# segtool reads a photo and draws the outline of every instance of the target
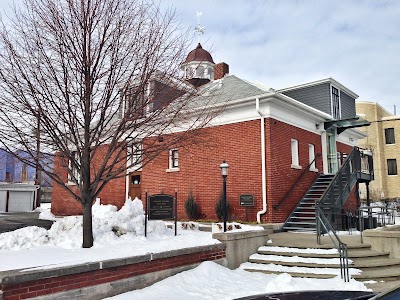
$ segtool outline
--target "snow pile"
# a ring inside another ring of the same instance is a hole
[[[353,279],[346,283],[339,276],[331,279],[321,279],[295,278],[288,274],[274,275],[247,272],[240,269],[230,270],[212,262],[203,262],[197,268],[177,274],[146,288],[115,296],[107,299],[121,300],[136,299],[148,300],[152,299],[157,300],[161,298],[165,300],[189,299],[193,300],[206,299],[233,299],[246,296],[264,293],[273,293],[304,290],[344,290],[369,291],[364,284]]]
[[[92,207],[93,215],[93,223],[94,246],[109,244],[124,239],[144,235],[144,222],[145,218],[144,214],[142,201],[136,198],[134,201],[127,199],[123,207],[119,210],[114,205],[101,205],[98,199]],[[82,216],[70,216],[58,219],[56,221],[49,230],[33,226],[1,234],[0,245],[0,250],[11,250],[28,249],[43,246],[56,246],[69,249],[81,248],[82,244]],[[172,235],[172,233],[167,229],[162,221],[153,221],[148,223],[147,233],[159,236]],[[51,218],[50,212],[43,211],[40,213]]]

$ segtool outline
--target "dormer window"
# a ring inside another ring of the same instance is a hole
[[[149,99],[150,91],[150,83],[146,84],[140,85],[131,85],[127,87],[123,90],[121,90],[121,103],[119,115],[120,119],[124,116],[128,118],[135,118],[144,116],[147,112],[151,110]]]
[[[340,96],[339,89],[336,88],[332,86],[332,93],[331,97],[332,107],[332,117],[335,119],[340,119],[341,115],[340,110]]]

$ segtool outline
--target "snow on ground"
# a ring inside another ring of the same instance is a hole
[[[308,290],[351,290],[364,291],[368,290],[363,283],[358,282],[353,279],[346,283],[339,276],[331,279],[320,279],[294,278],[288,274],[272,275],[248,272],[240,269],[230,270],[212,262],[204,262],[195,269],[183,272],[152,285],[146,288],[118,295],[107,299],[120,300],[140,299],[143,300],[183,300],[189,299],[193,300],[208,299],[233,299],[261,293],[273,293],[289,291]]]
[[[309,248],[305,249],[299,248],[286,247],[272,246],[262,246],[257,250],[262,251],[280,252],[291,253],[303,253],[324,254],[337,254],[339,250],[335,249],[321,249]]]
[[[308,263],[319,264],[340,265],[340,258],[313,258],[294,256],[271,255],[266,255],[254,254],[250,256],[250,259],[273,261],[287,262],[298,263]],[[349,259],[348,261],[350,265],[353,261]]]
[[[295,266],[291,267],[287,266],[272,264],[259,264],[247,262],[241,264],[239,268],[244,269],[252,269],[279,272],[301,273],[308,274],[331,274],[339,276],[341,271],[340,268],[319,268],[299,267]],[[361,274],[362,271],[358,269],[349,268],[349,275],[356,275]]]
[[[210,233],[193,230],[184,230],[178,227],[178,235],[174,237],[174,231],[167,228],[163,221],[148,221],[148,235],[144,238],[144,214],[142,202],[137,199],[126,201],[125,205],[118,211],[116,207],[111,205],[101,205],[97,201],[93,207],[93,220],[94,246],[89,249],[82,249],[82,216],[74,216],[57,218],[51,229],[47,230],[43,228],[32,226],[13,231],[0,234],[0,271],[33,268],[51,268],[75,264],[134,256],[179,249],[183,247],[193,247],[219,243],[219,241],[212,238]],[[42,209],[40,216],[55,218],[48,211]]]
[[[212,239],[211,233],[200,231],[198,224],[190,222],[178,223],[178,236],[174,236],[174,230],[167,228],[165,223],[160,221],[148,221],[148,235],[144,238],[144,214],[142,202],[136,198],[134,201],[127,200],[123,208],[118,211],[116,207],[111,205],[101,205],[97,201],[93,207],[93,218],[94,246],[89,249],[81,249],[82,237],[82,217],[76,216],[56,218],[49,212],[49,208],[44,206],[35,210],[40,212],[40,218],[56,220],[50,230],[37,227],[28,227],[11,232],[0,234],[0,271],[20,269],[24,271],[35,269],[45,269],[102,260],[121,258],[178,249],[184,247],[192,247],[218,243],[218,240]],[[173,276],[144,289],[135,291],[114,297],[114,299],[230,299],[260,293],[266,293],[301,290],[335,289],[340,290],[368,290],[363,283],[352,280],[347,284],[338,276],[332,279],[320,279],[292,278],[289,274],[273,275],[247,272],[243,270],[247,263],[235,270],[230,270],[211,262],[204,262],[194,269]],[[337,253],[337,249],[302,249],[279,247],[269,247],[265,250],[278,252]],[[294,271],[293,267],[286,270],[282,265],[274,268],[279,271]],[[243,226],[240,230],[258,230],[262,228]],[[314,268],[314,273],[327,273],[323,268]],[[357,270],[351,269],[350,274],[357,274]],[[300,268],[294,267],[299,272],[305,272]]]

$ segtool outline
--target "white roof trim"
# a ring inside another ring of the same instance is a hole
[[[307,87],[310,87],[326,83],[330,83],[337,87],[341,90],[345,92],[349,95],[356,99],[359,97],[356,93],[346,87],[331,77],[328,78],[319,80],[302,84],[289,87],[278,90],[277,92],[281,92],[280,93],[293,90],[299,89]]]

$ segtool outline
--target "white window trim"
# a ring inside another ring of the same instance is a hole
[[[338,87],[331,84],[330,85],[330,93],[331,109],[331,116],[334,117],[333,114],[333,88],[336,88],[338,90],[339,102],[339,118],[337,119],[341,119],[341,111],[342,113],[341,106],[341,99],[340,95],[341,93],[341,89]]]
[[[316,168],[315,153],[315,145],[313,144],[309,144],[309,164],[311,164],[309,170],[313,172],[318,172],[318,169]],[[311,165],[312,160],[313,162]]]
[[[296,139],[291,139],[291,153],[292,159],[291,168],[296,169],[302,169],[302,168],[299,163],[299,157],[298,144],[298,140]]]
[[[72,177],[71,177],[70,172],[72,169],[73,174],[74,172],[74,176],[77,180],[79,184],[80,180],[80,175],[77,171],[75,167],[74,169],[73,167],[70,159],[68,162],[68,180],[66,184],[67,185],[76,185],[76,184],[73,180],[72,182]],[[76,160],[78,158],[76,157],[77,151],[72,151],[71,154],[71,156],[74,156]],[[78,162],[79,164],[79,161]]]
[[[166,172],[176,172],[180,170],[179,165],[179,152],[177,148],[174,148],[169,150],[169,166],[167,170],[166,168]],[[177,159],[178,163],[178,166],[173,166],[173,153],[176,151],[178,155]]]
[[[136,146],[139,146],[135,149],[134,150],[134,145],[130,144],[132,145],[128,145],[127,152],[127,166],[131,166],[128,169],[128,173],[130,173],[134,171],[141,171],[142,169],[142,144]],[[138,160],[138,163],[135,165],[132,164],[136,161]]]

